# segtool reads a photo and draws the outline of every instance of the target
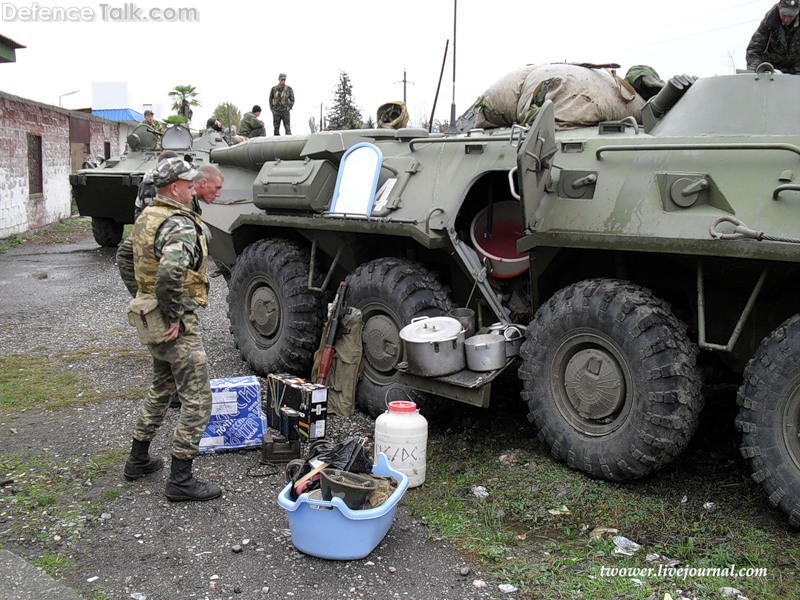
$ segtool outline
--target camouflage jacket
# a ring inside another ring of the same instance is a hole
[[[248,138],[266,136],[266,129],[263,121],[258,118],[251,112],[245,113],[240,122],[237,133],[240,135]]]
[[[769,62],[777,69],[784,73],[793,74],[800,74],[800,23],[800,19],[796,18],[790,26],[784,27],[781,22],[777,3],[765,16],[751,39],[746,52],[747,68],[754,71],[761,62]]]
[[[135,280],[138,287],[137,297],[150,296],[157,298],[160,307],[170,322],[178,322],[185,312],[193,311],[199,306],[207,306],[208,280],[205,274],[207,251],[205,235],[199,217],[186,207],[171,199],[157,195],[152,204],[145,209],[135,224],[131,235],[133,242]]]
[[[290,111],[294,105],[295,99],[291,86],[286,85],[282,86],[278,84],[271,89],[269,97],[269,105],[272,112]]]

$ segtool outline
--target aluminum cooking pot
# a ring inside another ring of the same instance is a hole
[[[464,350],[464,329],[458,320],[450,317],[442,316],[440,317],[420,317],[413,319],[411,323],[402,328],[398,335],[403,341],[408,373],[425,377],[437,377],[451,374],[463,370],[466,365]]]
[[[470,370],[479,372],[486,371],[491,371],[503,367],[506,363],[506,340],[504,336],[491,334],[481,334],[468,338],[465,343],[465,349],[467,364]]]
[[[502,323],[498,322],[489,326],[490,334],[500,335],[506,340],[505,353],[507,358],[518,356],[520,348],[526,337],[524,326],[507,323]]]
[[[505,349],[506,357],[511,358],[519,355],[520,348],[526,337],[524,331],[521,326],[515,325],[509,325],[502,334],[506,341]]]

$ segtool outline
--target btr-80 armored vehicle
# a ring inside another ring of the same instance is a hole
[[[93,234],[96,242],[102,247],[116,247],[122,239],[124,225],[134,222],[134,206],[138,188],[145,173],[156,167],[158,155],[164,150],[174,150],[191,161],[200,163],[208,161],[209,152],[214,148],[228,146],[218,132],[208,130],[193,138],[189,129],[183,126],[168,127],[163,135],[160,149],[143,149],[141,137],[137,132],[146,126],[140,124],[128,138],[127,151],[119,157],[107,160],[99,165],[82,169],[69,176],[72,190],[80,216],[91,216]],[[154,134],[146,130],[147,135],[154,139],[143,147],[151,148],[155,146]]]
[[[349,283],[347,302],[363,311],[363,373],[356,402],[376,415],[398,387],[423,404],[445,397],[485,407],[494,372],[465,372],[436,376],[408,372],[400,330],[418,316],[446,314],[452,307],[469,307],[477,313],[479,329],[495,322],[527,325],[518,371],[533,428],[555,457],[595,477],[618,481],[641,477],[665,466],[685,448],[697,426],[703,373],[726,373],[739,384],[737,426],[742,434],[741,450],[773,503],[800,527],[800,298],[798,294],[800,183],[800,77],[777,74],[766,68],[762,72],[698,79],[677,76],[644,106],[642,127],[632,119],[555,132],[553,105],[547,100],[531,125],[444,136],[416,129],[347,131],[255,140],[210,154],[226,173],[224,196],[202,214],[213,232],[211,255],[230,269],[228,305],[231,330],[244,359],[257,371],[308,374],[325,320],[325,307],[341,280]]]

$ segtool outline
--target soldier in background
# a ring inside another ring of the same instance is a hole
[[[746,52],[747,69],[754,72],[761,62],[771,63],[775,68],[784,73],[791,74],[800,74],[800,35],[798,31],[800,24],[798,17],[800,13],[800,0],[780,0],[778,4],[774,5],[765,16],[751,39]]]
[[[153,111],[148,109],[144,113],[144,119],[143,123],[147,126],[159,132],[163,132],[163,128],[160,123],[154,120],[154,115]]]
[[[218,118],[211,116],[207,121],[206,126],[208,130],[212,130],[221,133],[223,132],[223,128],[221,123]]]
[[[295,101],[294,93],[291,87],[286,84],[286,74],[280,72],[279,77],[279,83],[271,89],[269,99],[269,105],[273,115],[273,119],[274,135],[279,137],[281,120],[283,122],[285,134],[291,136],[290,113]]]
[[[220,135],[227,144],[231,145],[231,138],[229,134],[229,130],[224,129],[220,120],[212,116],[207,120],[206,127],[207,131],[211,131],[219,133]]]
[[[258,118],[262,112],[260,105],[254,105],[251,112],[245,113],[239,124],[238,135],[248,138],[259,137],[266,136],[266,129],[263,121]]]
[[[131,451],[124,468],[124,477],[131,481],[163,468],[163,460],[149,456],[150,443],[163,421],[173,390],[177,389],[183,403],[171,446],[172,462],[165,493],[169,501],[207,501],[221,496],[222,490],[217,485],[196,480],[192,473],[193,460],[198,453],[200,440],[210,417],[212,405],[207,359],[200,334],[200,325],[194,310],[208,305],[208,280],[206,276],[207,246],[200,216],[190,209],[197,172],[190,164],[178,157],[159,161],[154,179],[158,194],[135,223],[132,235],[134,252],[137,298],[155,299],[168,325],[161,342],[146,344],[153,358],[153,381],[140,411],[134,431]]]
[[[150,151],[155,150],[159,147],[160,137],[163,130],[160,124],[155,121],[153,112],[147,109],[144,113],[144,121],[135,127],[128,137],[128,144],[131,150],[136,151]]]
[[[645,65],[634,65],[626,72],[625,79],[645,101],[656,95],[666,84],[660,79],[659,75],[652,67]]]

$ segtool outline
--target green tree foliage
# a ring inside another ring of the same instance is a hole
[[[181,114],[174,114],[176,115],[171,115],[162,120],[162,123],[167,126],[172,125],[181,125],[187,123],[187,119]]]
[[[371,115],[364,124],[363,128],[367,129],[371,129],[376,128],[376,125]]]
[[[226,129],[232,124],[234,127],[238,127],[241,119],[241,112],[233,103],[227,102],[222,102],[214,109],[213,116],[214,117],[219,120]],[[230,111],[230,124],[228,121],[228,115]]]
[[[363,123],[360,111],[353,101],[352,92],[352,86],[348,74],[340,70],[339,81],[334,91],[334,95],[332,105],[327,114],[327,130],[334,130],[357,129],[362,128]]]
[[[198,93],[195,87],[190,85],[177,85],[168,94],[173,102],[171,107],[177,114],[182,115],[190,122],[193,112],[190,108],[194,107],[201,106],[200,102],[197,99]]]

